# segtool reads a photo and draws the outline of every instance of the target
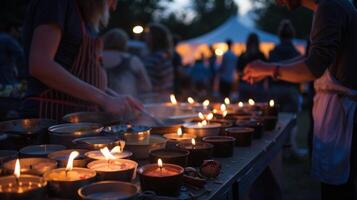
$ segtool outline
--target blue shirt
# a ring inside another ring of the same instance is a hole
[[[220,80],[231,83],[233,82],[235,70],[238,59],[236,55],[230,50],[228,50],[223,56],[222,63],[219,70],[220,78]]]

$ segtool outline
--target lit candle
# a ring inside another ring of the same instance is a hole
[[[21,173],[26,174],[32,175],[41,176],[46,172],[51,170],[57,168],[57,162],[53,160],[46,158],[23,158],[19,160],[21,168]],[[10,174],[14,171],[13,170],[16,165],[16,160],[12,160],[5,163],[4,162],[3,169],[3,173],[6,174]]]
[[[207,111],[209,104],[210,106],[210,101],[209,100],[205,100],[202,105],[203,105],[205,111],[206,109]]]
[[[253,99],[249,99],[248,102],[248,103],[250,106],[254,106],[255,105],[255,101]]]
[[[276,105],[274,100],[270,100],[268,104],[268,106],[267,104],[264,108],[263,106],[263,115],[268,116],[273,116],[277,117],[278,115],[278,106]]]
[[[87,167],[97,172],[99,181],[100,180],[111,180],[130,181],[135,178],[135,172],[138,165],[136,162],[129,160],[122,159],[118,159],[114,156],[111,153],[108,148],[104,148],[100,150],[101,152],[105,158],[105,160],[97,160],[89,163]]]
[[[180,129],[177,129],[177,133],[172,133],[166,134],[163,136],[167,139],[168,139],[166,146],[168,149],[172,149],[176,148],[176,144],[181,141],[190,140],[193,138],[195,138],[197,137],[193,134],[191,134],[183,133],[182,128],[178,128]]]
[[[170,95],[170,100],[172,105],[177,105],[177,101],[175,95],[173,94]]]
[[[198,142],[194,139],[192,139],[191,142],[180,142],[177,146],[179,149],[186,150],[190,152],[189,157],[189,166],[200,166],[204,160],[210,159],[212,157],[213,149],[213,145],[209,143],[202,142]]]
[[[122,144],[122,145],[114,147],[110,152],[115,158],[116,159],[123,159],[128,158],[132,156],[132,152],[126,151],[124,151],[124,148],[125,144]],[[98,151],[91,151],[86,153],[85,156],[90,159],[95,160],[104,160],[106,159],[104,155],[102,154],[100,150]],[[126,142],[122,141],[120,142],[124,142],[124,143]]]
[[[61,168],[55,169],[45,173],[44,176],[45,180],[47,180],[49,185],[49,189],[52,193],[58,197],[65,198],[70,198],[70,199],[75,197],[79,188],[95,180],[96,172],[92,170],[84,168],[74,168],[73,163],[74,159],[79,155],[79,152],[75,151],[70,154],[67,164],[66,168]]]
[[[221,126],[221,124],[217,123],[208,123],[208,119],[212,118],[210,114],[209,118],[205,117],[205,120],[202,121],[197,123],[198,122],[187,123],[183,125],[184,129],[185,132],[192,135],[196,135],[198,137],[203,137],[211,135],[211,136],[219,134]]]
[[[244,107],[244,103],[243,102],[239,102],[238,105],[239,108],[243,108]]]
[[[159,195],[165,195],[170,196],[178,194],[183,183],[183,174],[184,170],[181,166],[170,164],[163,163],[161,157],[156,164],[149,164],[139,168],[138,171],[142,191],[146,191],[149,190],[153,191]]]
[[[42,199],[45,195],[45,188],[47,184],[42,178],[38,176],[28,175],[21,175],[21,168],[19,158],[15,162],[15,166],[13,176],[0,177],[0,199],[30,199],[34,196]]]
[[[224,100],[224,101],[226,105],[230,105],[230,99],[226,97]]]
[[[195,101],[192,97],[188,97],[187,102],[188,100],[188,103],[192,105],[193,103],[194,105]]]

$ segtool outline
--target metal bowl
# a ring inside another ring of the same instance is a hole
[[[47,157],[47,155],[53,152],[62,150],[66,149],[66,147],[62,145],[45,144],[43,145],[34,145],[25,147],[21,149],[20,150],[20,154],[24,157]]]
[[[98,150],[106,147],[110,148],[110,149],[115,147],[116,146],[120,146],[120,138],[113,136],[99,136],[95,137],[88,137],[78,138],[72,141],[72,142],[76,148],[92,150]]]
[[[18,120],[15,120],[0,122],[0,132],[7,134],[8,138],[9,146],[15,147],[17,149],[30,145],[41,144],[47,143],[48,139],[48,133],[47,131],[48,127],[58,124],[58,122],[53,120],[47,119],[22,119]]]
[[[146,145],[144,144],[126,144],[126,150],[127,150],[133,153],[133,159],[139,160],[146,159],[149,157],[149,153],[154,150],[160,149],[164,149],[166,146],[167,139],[164,138],[160,136],[151,135],[150,138],[150,143]]]
[[[99,136],[103,129],[103,127],[101,124],[93,123],[78,123],[74,124],[66,123],[68,124],[64,124],[53,126],[48,129],[50,134],[50,142],[53,144],[61,144],[66,146],[75,148],[72,142],[75,139],[84,137],[95,136]]]
[[[41,176],[45,173],[53,169],[57,168],[57,161],[46,158],[22,158],[24,159],[19,159],[21,168],[21,174],[27,174]],[[13,174],[16,162],[16,160],[12,160],[7,162],[3,165],[3,173],[6,174]]]
[[[124,182],[114,181],[102,181],[85,186],[79,189],[78,192],[79,197],[83,200],[100,200],[109,198],[113,200],[133,200],[137,198],[138,194],[139,191],[137,186],[133,184]]]
[[[127,144],[131,143],[136,144],[142,144],[147,145],[149,144],[149,140],[151,129],[151,128],[145,126],[135,125],[115,125],[113,126],[109,126],[104,129],[104,131],[111,134],[115,134],[122,139],[126,141]]]
[[[88,162],[89,161],[85,155],[88,151],[89,150],[77,149],[66,149],[68,150],[57,151],[49,154],[48,157],[49,158],[58,162],[59,167],[66,167],[68,160],[69,157],[72,151],[77,151],[79,152],[79,156],[74,159],[73,164],[74,167],[83,167],[85,168]]]
[[[123,118],[120,115],[111,113],[103,112],[75,112],[77,113],[73,113],[66,115],[63,117],[63,121],[70,123],[81,123],[85,122],[90,123],[97,123],[105,125],[105,126],[115,124],[120,123],[123,121],[119,119]]]

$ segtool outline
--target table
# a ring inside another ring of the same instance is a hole
[[[277,155],[282,149],[289,136],[290,131],[296,125],[296,119],[295,114],[283,113],[279,115],[279,121],[275,131],[265,133],[263,138],[258,140],[254,140],[252,146],[241,148],[239,147],[235,148],[233,157],[229,158],[215,159],[222,163],[222,172],[216,181],[211,181],[206,185],[206,189],[210,192],[198,198],[204,200],[212,200],[221,199],[230,192],[233,192],[232,199],[241,199],[245,196],[256,179]]]

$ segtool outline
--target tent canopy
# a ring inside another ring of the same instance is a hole
[[[178,45],[177,50],[182,56],[185,64],[190,63],[196,59],[203,56],[209,56],[210,54],[208,47],[208,45],[213,45],[214,49],[218,49],[220,53],[227,50],[227,46],[223,43],[228,39],[230,39],[234,42],[233,51],[238,55],[245,50],[245,45],[247,37],[252,33],[256,33],[259,37],[261,42],[260,49],[267,55],[272,48],[274,48],[275,44],[279,43],[279,38],[275,35],[254,28],[248,27],[244,25],[239,21],[237,16],[232,16],[224,23],[212,31],[196,38],[191,39],[182,42]],[[302,52],[304,51],[305,42],[301,40],[293,40],[298,49]]]

